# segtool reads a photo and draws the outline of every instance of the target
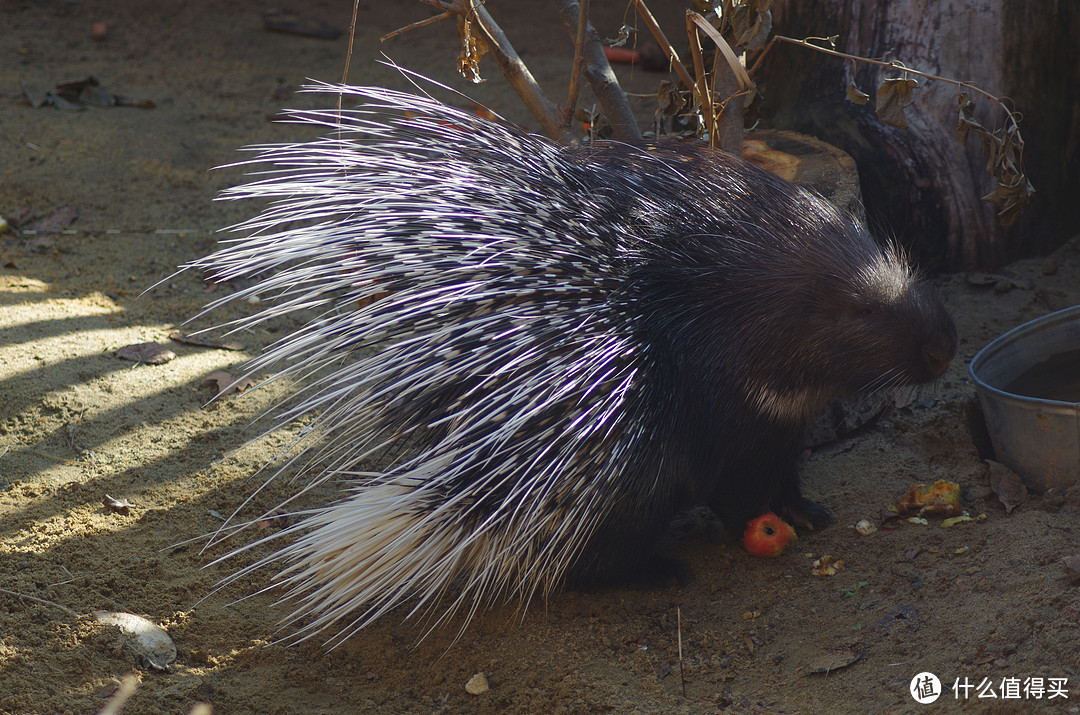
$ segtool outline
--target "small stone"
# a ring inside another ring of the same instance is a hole
[[[479,695],[488,691],[489,689],[489,684],[485,674],[482,671],[472,676],[466,684],[464,689],[470,694],[475,695]]]

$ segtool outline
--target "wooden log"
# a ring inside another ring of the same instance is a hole
[[[843,100],[850,80],[872,96],[882,77],[901,76],[897,71],[851,63],[795,46],[774,47],[757,78],[766,98],[756,113],[765,126],[792,129],[818,137],[847,151],[857,162],[869,220],[895,233],[925,267],[953,269],[996,266],[1022,256],[1047,252],[1080,230],[1080,201],[1071,194],[1080,188],[1080,105],[1076,104],[1080,75],[1080,8],[1076,3],[1041,0],[776,0],[773,5],[775,31],[793,37],[837,35],[837,50],[866,57],[899,59],[913,68],[974,83],[997,96],[1009,96],[1024,116],[1025,166],[1037,194],[1012,227],[1004,228],[996,221],[996,206],[981,199],[997,185],[985,171],[987,161],[977,137],[962,145],[956,134],[958,89],[951,85],[920,80],[915,103],[905,111],[909,129],[901,130],[883,123],[874,113],[872,105],[859,106]],[[975,116],[988,129],[995,123],[989,102],[981,101]]]

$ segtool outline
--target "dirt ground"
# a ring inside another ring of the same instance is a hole
[[[996,692],[1007,679],[1065,678],[1069,699],[955,699],[950,689],[932,708],[1015,713],[1037,707],[1075,713],[1080,705],[1080,598],[1061,561],[1079,552],[1080,489],[1037,497],[1008,514],[987,488],[986,469],[968,428],[973,389],[965,368],[977,349],[1002,331],[1042,314],[1080,303],[1080,241],[1010,268],[1028,284],[1003,293],[959,275],[940,279],[961,334],[959,356],[941,383],[865,432],[814,452],[803,465],[808,493],[835,513],[838,522],[775,561],[752,557],[715,529],[692,530],[671,545],[697,574],[692,583],[655,590],[602,589],[563,593],[523,614],[511,603],[481,613],[458,641],[455,628],[439,629],[420,642],[424,625],[393,614],[331,651],[315,640],[288,647],[274,642],[282,615],[267,573],[255,573],[218,592],[214,585],[263,551],[210,565],[226,548],[202,552],[196,538],[215,529],[264,479],[255,473],[289,440],[288,431],[248,444],[267,424],[257,418],[283,394],[284,384],[205,405],[214,390],[201,380],[216,369],[235,369],[288,324],[244,335],[245,353],[175,343],[169,333],[216,295],[194,274],[181,274],[144,293],[178,266],[213,249],[216,229],[252,214],[255,206],[211,201],[222,188],[242,180],[238,170],[206,171],[236,159],[241,145],[309,137],[307,131],[268,122],[279,109],[317,101],[292,94],[306,78],[340,79],[347,43],[263,31],[267,1],[17,1],[0,2],[0,215],[15,216],[26,207],[44,217],[71,205],[80,216],[60,234],[2,235],[0,300],[0,713],[95,713],[124,676],[134,672],[138,686],[123,713],[185,713],[202,700],[219,713],[708,713],[915,712],[908,684],[919,672],[932,671],[945,683],[991,681]],[[454,29],[444,22],[379,45],[377,37],[429,14],[423,6],[402,2],[362,7],[350,81],[406,87],[400,76],[375,62],[382,50],[407,68],[447,81],[512,119],[529,124],[519,102],[489,65],[490,82],[473,87],[454,79]],[[570,44],[544,4],[516,10],[491,7],[542,83],[560,96]],[[894,522],[866,537],[852,529],[861,518],[874,520],[913,483],[952,479],[963,487],[965,509],[980,520],[947,527]],[[101,610],[137,613],[166,628],[179,651],[169,673],[148,668],[116,632],[90,615]],[[109,92],[155,107],[34,108],[20,96],[19,81],[45,89],[92,74]],[[294,3],[302,19],[348,28],[348,2]],[[158,340],[179,356],[158,366],[117,359],[119,347]],[[271,507],[297,488],[282,478],[257,495],[246,513]],[[842,559],[847,569],[832,578],[811,575],[812,562],[825,553]],[[596,9],[595,22],[611,34],[622,21],[622,6]],[[658,79],[623,69],[623,81],[646,92]],[[475,696],[464,685],[482,671],[491,689]],[[133,503],[125,514],[103,506],[106,495]],[[108,39],[91,39],[92,23],[105,22]],[[311,499],[333,498],[328,486]]]

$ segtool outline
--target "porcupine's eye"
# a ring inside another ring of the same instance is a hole
[[[857,321],[871,321],[878,315],[880,311],[879,307],[864,301],[854,301],[847,304],[847,308],[844,312],[845,316],[849,319]]]

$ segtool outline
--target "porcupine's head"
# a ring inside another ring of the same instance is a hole
[[[646,342],[656,351],[655,373],[679,372],[672,382],[687,391],[708,391],[727,404],[742,402],[779,421],[800,423],[813,418],[829,398],[930,382],[943,375],[957,348],[956,328],[931,283],[914,272],[898,249],[880,244],[855,219],[813,193],[716,151],[686,146],[676,152],[651,148],[625,182],[636,187],[637,207],[622,211],[638,217],[636,230],[649,237],[634,276]],[[658,160],[669,170],[666,178],[650,163]]]

